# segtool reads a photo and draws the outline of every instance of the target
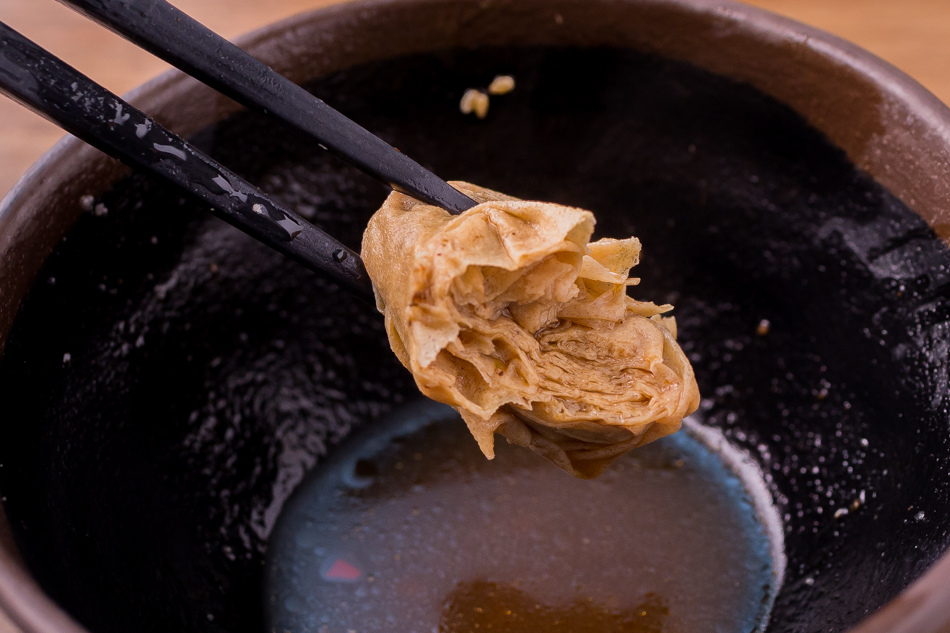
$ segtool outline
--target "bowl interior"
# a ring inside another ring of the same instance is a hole
[[[760,460],[784,517],[788,568],[769,631],[843,631],[889,600],[930,566],[950,543],[950,445],[945,431],[950,254],[923,220],[866,175],[795,112],[754,89],[684,63],[616,48],[490,47],[413,55],[359,65],[310,84],[316,94],[446,178],[467,180],[515,195],[581,206],[598,213],[597,236],[638,236],[645,246],[634,296],[675,304],[681,340],[694,365],[704,398],[699,416]],[[199,206],[143,176],[124,177],[84,215],[48,259],[17,319],[0,366],[0,394],[9,421],[0,428],[0,482],[18,545],[44,588],[91,631],[261,631],[261,569],[270,531],[286,496],[353,429],[372,422],[418,392],[385,343],[381,317],[370,307],[207,215]],[[196,135],[195,143],[353,247],[387,190],[271,121],[242,112]],[[484,122],[458,113],[463,90],[487,85],[496,74],[514,75],[515,92],[494,99]]]

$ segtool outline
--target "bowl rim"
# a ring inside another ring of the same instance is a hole
[[[906,105],[917,116],[926,136],[950,154],[950,109],[912,77],[866,50],[839,37],[760,8],[729,0],[598,0],[606,4],[623,4],[672,9],[697,14],[713,14],[735,27],[767,41],[793,43],[808,47],[812,52],[844,66],[867,79],[887,98]],[[945,551],[932,566],[894,598],[850,629],[850,633],[947,633],[950,629],[950,551]],[[27,570],[6,527],[5,514],[0,506],[0,616],[5,615],[25,633],[89,633],[44,592]],[[340,0],[336,3],[276,21],[236,38],[237,43],[270,64],[278,52],[265,47],[313,20],[341,17],[395,5],[422,6],[446,0]],[[66,135],[29,168],[0,202],[0,226],[10,222],[20,208],[63,169],[85,155],[98,154],[73,136]],[[136,104],[154,104],[181,90],[191,90],[196,81],[176,70],[169,70],[127,93],[124,98]],[[853,161],[890,189],[894,185],[868,157],[848,152]],[[943,211],[926,218],[945,240],[949,234],[937,228],[946,220],[950,225],[950,204],[946,204]],[[909,207],[918,210],[914,192],[894,191]],[[9,239],[0,232],[0,255],[4,255]],[[490,10],[493,4],[504,5],[517,0],[481,3]]]

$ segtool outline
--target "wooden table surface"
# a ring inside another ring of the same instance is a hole
[[[774,11],[839,35],[873,52],[914,77],[946,103],[950,103],[950,0],[751,0],[751,4]],[[73,65],[113,91],[122,94],[165,70],[166,65],[52,0],[0,0],[0,19]],[[63,135],[58,128],[8,100],[0,98],[0,194],[7,192],[24,171]],[[173,4],[227,37],[231,38],[277,19],[332,3],[337,0],[173,0]],[[0,614],[0,633],[13,631]]]

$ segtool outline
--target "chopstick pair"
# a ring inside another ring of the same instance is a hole
[[[282,206],[250,183],[209,157],[129,104],[0,21],[0,91],[90,144],[136,169],[147,171],[177,186],[211,206],[212,212],[241,230],[312,269],[326,273],[346,287],[364,294],[372,287],[358,254],[292,211]],[[271,114],[312,136],[320,145],[401,192],[458,214],[476,203],[433,174],[284,77],[163,0],[60,0],[247,107]]]

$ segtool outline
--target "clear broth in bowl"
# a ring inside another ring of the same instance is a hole
[[[747,490],[754,470],[729,468],[737,461],[725,445],[710,446],[701,430],[684,431],[627,454],[595,480],[576,480],[530,452],[498,439],[496,460],[485,460],[458,415],[447,407],[423,400],[365,428],[330,461],[313,472],[288,503],[272,538],[267,578],[268,630],[301,633],[412,631],[458,633],[487,630],[511,633],[645,633],[665,631],[754,631],[765,624],[782,566],[773,562],[774,538],[770,539],[768,513]]]

